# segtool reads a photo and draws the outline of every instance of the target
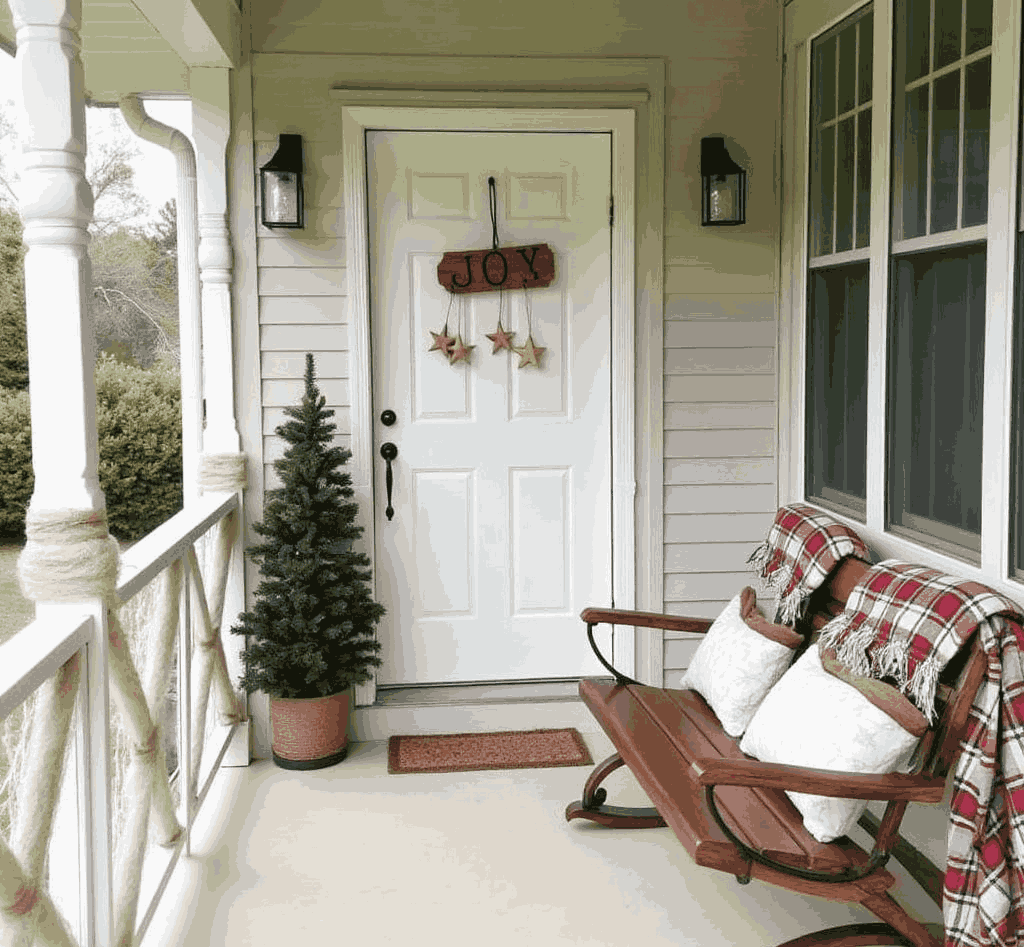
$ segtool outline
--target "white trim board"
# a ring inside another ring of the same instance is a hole
[[[372,501],[372,419],[371,412],[365,134],[366,129],[467,129],[609,131],[613,134],[612,184],[616,210],[613,232],[613,462],[613,595],[618,608],[638,607],[661,608],[662,471],[661,374],[664,134],[663,105],[657,109],[659,146],[652,149],[650,92],[611,92],[611,109],[579,108],[579,93],[542,93],[544,109],[534,108],[536,92],[453,93],[454,108],[447,92],[431,92],[425,104],[423,90],[333,89],[331,94],[341,105],[352,358],[353,476],[357,496],[369,508]],[[662,642],[649,636],[634,636],[632,629],[616,629],[615,660],[622,669],[652,683],[661,684]],[[373,702],[374,685],[357,688],[357,704]],[[368,548],[374,543],[372,517],[365,535]],[[637,555],[636,535],[645,537],[647,549]],[[593,106],[603,93],[586,94],[586,104]],[[643,432],[643,449],[638,451],[637,424]],[[639,130],[648,131],[641,149],[637,145]],[[362,104],[371,95],[388,103]],[[656,543],[657,556],[653,562],[647,552]],[[638,473],[642,502],[636,504]],[[640,195],[638,182],[649,183]],[[663,103],[663,82],[659,89],[659,103]],[[637,376],[649,384],[637,387]],[[648,235],[641,244],[637,233]]]

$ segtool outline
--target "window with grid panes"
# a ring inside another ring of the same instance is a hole
[[[991,85],[992,4],[983,0],[904,0],[896,4],[894,56],[893,119],[892,243],[889,366],[889,518],[891,527],[970,560],[980,552],[982,485],[986,243]]]
[[[802,394],[779,403],[782,428],[803,447],[782,465],[782,496],[801,496],[857,520],[886,554],[923,560],[951,570],[948,556],[979,568],[987,582],[1024,577],[1024,286],[1020,186],[1022,11],[1020,0],[898,0],[885,4],[827,0],[790,0],[785,6],[786,94],[783,159],[786,170],[783,332],[800,356],[781,366],[787,390]]]
[[[809,264],[807,313],[806,458],[806,494],[860,518],[864,514],[866,491],[866,411],[869,229],[871,184],[872,10],[867,6],[815,41],[812,48],[809,208]]]

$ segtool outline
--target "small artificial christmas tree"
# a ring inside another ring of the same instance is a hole
[[[249,637],[242,652],[246,666],[240,684],[248,693],[259,690],[273,697],[306,698],[332,695],[371,678],[371,668],[381,664],[373,628],[385,612],[370,596],[370,558],[351,548],[363,530],[354,524],[358,505],[352,501],[351,475],[340,469],[352,455],[347,450],[329,445],[336,427],[326,419],[334,415],[316,385],[312,353],[306,355],[305,395],[300,406],[285,409],[289,420],[277,427],[276,433],[290,444],[283,457],[273,463],[284,485],[269,492],[264,521],[253,528],[268,540],[249,549],[250,558],[261,565],[262,576],[253,610],[242,614],[232,633]]]

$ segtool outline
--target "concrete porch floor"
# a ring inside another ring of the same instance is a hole
[[[578,797],[591,767],[398,776],[387,774],[386,741],[353,744],[347,760],[329,769],[295,774],[261,760],[247,769],[223,769],[216,779],[193,836],[192,856],[182,858],[142,946],[215,945],[231,947],[422,944],[553,947],[557,945],[767,947],[825,927],[875,919],[863,909],[792,894],[757,881],[742,887],[730,876],[694,866],[670,829],[616,830],[564,821],[564,805]],[[916,916],[928,921],[941,921],[939,913],[912,881],[902,880],[893,892]],[[610,803],[650,805],[625,767],[608,781]],[[583,733],[596,763],[612,751],[603,733]],[[943,831],[942,812],[926,812],[927,831]]]

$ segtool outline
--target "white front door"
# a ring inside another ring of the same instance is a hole
[[[367,133],[373,383],[377,594],[388,610],[380,630],[383,664],[377,678],[379,685],[568,678],[605,673],[590,652],[578,614],[585,605],[610,605],[612,593],[610,261],[610,136],[602,133],[492,133],[387,131]],[[436,268],[445,251],[489,248],[493,242],[488,177],[496,181],[497,227],[500,246],[546,243],[555,251],[555,279],[547,288],[453,295],[439,285]],[[537,367],[506,350],[491,354],[500,309],[504,329],[545,349]],[[473,348],[468,361],[452,362],[430,345],[445,325]],[[390,521],[382,445],[394,443]],[[389,427],[380,420],[386,410],[397,417]]]

